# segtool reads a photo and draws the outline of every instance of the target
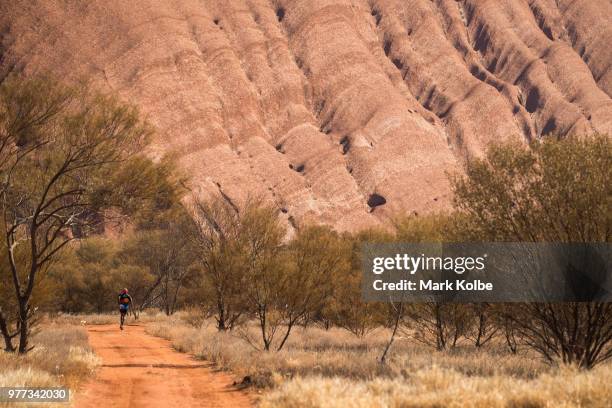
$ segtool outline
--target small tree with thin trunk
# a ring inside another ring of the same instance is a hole
[[[288,300],[287,295],[293,282],[287,272],[289,261],[282,250],[282,241],[285,232],[279,222],[277,212],[272,207],[249,203],[246,207],[242,217],[244,229],[240,239],[240,245],[242,256],[245,305],[245,310],[256,318],[262,341],[264,350],[269,351],[276,336],[284,321],[284,310]],[[247,331],[242,330],[242,337],[252,345],[258,349],[257,342],[252,339]]]
[[[336,278],[350,267],[350,243],[328,228],[321,226],[311,226],[303,228],[291,242],[281,248],[281,242],[284,232],[278,222],[276,212],[268,207],[259,207],[251,212],[245,250],[247,268],[247,285],[248,306],[258,321],[264,350],[270,350],[273,346],[278,351],[282,350],[296,324],[303,323],[311,316],[320,311],[331,298]]]
[[[210,308],[214,310],[218,330],[223,331],[231,329],[236,325],[244,311],[244,291],[241,285],[243,281],[244,271],[243,254],[240,241],[244,233],[243,211],[239,210],[232,202],[220,197],[207,201],[194,196],[193,201],[193,226],[187,229],[188,236],[195,253],[194,257],[202,268],[203,279],[201,287]]]
[[[391,235],[382,231],[372,230],[365,230],[354,236],[345,238],[351,245],[346,251],[350,251],[350,267],[338,271],[334,278],[334,291],[331,301],[327,301],[323,311],[332,323],[352,333],[358,337],[363,337],[377,329],[386,323],[386,315],[388,311],[385,304],[378,302],[365,302],[362,297],[361,289],[362,281],[362,247],[364,242],[380,242],[391,239]]]
[[[67,88],[47,78],[24,80],[10,78],[0,85],[0,216],[6,263],[2,265],[2,276],[10,279],[1,284],[12,287],[14,312],[3,306],[0,310],[0,326],[7,350],[25,353],[29,350],[30,325],[36,309],[30,303],[40,274],[47,270],[64,247],[89,229],[97,228],[104,219],[105,209],[120,206],[117,200],[126,186],[113,183],[126,162],[142,148],[149,130],[139,119],[135,109],[122,105],[112,98],[91,92],[85,87]]]
[[[161,229],[139,232],[129,239],[125,241],[122,249],[119,254],[119,258],[123,263],[138,265],[147,269],[152,278],[143,289],[141,296],[137,296],[138,301],[137,309],[140,313],[144,308],[157,305],[168,315],[174,314],[179,301],[179,296],[184,287],[187,280],[193,273],[191,266],[194,261],[193,256],[194,252],[191,247],[188,238],[191,221],[186,219],[187,215],[178,211],[172,214],[175,221]]]
[[[423,344],[434,346],[437,350],[443,350],[455,347],[461,339],[465,338],[469,331],[472,324],[472,314],[469,305],[454,303],[436,299],[430,302],[407,304],[404,311],[405,317],[405,324],[410,326],[408,331],[412,337]],[[424,216],[412,216],[395,219],[396,239],[400,242],[423,243],[434,242],[452,242],[459,239],[459,234],[452,229],[456,220],[454,215],[436,214]]]

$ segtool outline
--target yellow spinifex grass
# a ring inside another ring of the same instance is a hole
[[[34,336],[32,343],[35,348],[24,356],[0,351],[0,387],[57,387],[64,386],[71,389],[71,395],[75,393],[77,384],[90,376],[100,361],[90,349],[87,342],[87,334],[83,328],[73,325],[65,325],[49,324],[42,327],[40,333]],[[17,405],[51,408],[56,407],[65,407],[66,403],[53,403],[27,404],[21,403]],[[14,403],[0,403],[0,407],[14,407]]]
[[[299,407],[362,408],[460,407],[465,408],[526,407],[532,408],[541,407],[608,407],[612,398],[612,367],[607,365],[598,367],[591,371],[579,371],[574,368],[561,368],[532,379],[519,379],[507,376],[496,375],[487,377],[463,375],[454,370],[437,368],[423,369],[405,378],[387,379],[379,378],[367,381],[362,381],[336,377],[328,378],[319,377],[297,378],[284,383],[277,389],[265,394],[261,401],[260,408],[295,408]]]

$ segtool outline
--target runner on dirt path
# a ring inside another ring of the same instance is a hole
[[[123,288],[118,296],[119,309],[120,313],[120,329],[123,330],[124,321],[127,314],[129,310],[129,306],[130,306],[132,302],[132,298],[129,294],[127,288]]]

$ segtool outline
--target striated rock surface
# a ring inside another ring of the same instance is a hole
[[[85,78],[139,106],[158,130],[150,155],[175,154],[200,195],[220,194],[236,203],[250,196],[262,196],[276,204],[289,224],[295,226],[309,221],[324,222],[340,230],[354,230],[384,223],[398,211],[422,213],[449,206],[448,172],[458,172],[467,159],[482,154],[488,143],[505,140],[525,141],[551,134],[612,133],[612,3],[606,0],[91,0],[0,0],[0,79],[12,72],[32,73],[46,70],[68,79]]]

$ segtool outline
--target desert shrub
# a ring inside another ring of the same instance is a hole
[[[610,242],[612,227],[609,204],[612,193],[612,145],[609,136],[597,135],[592,137],[558,140],[550,138],[535,142],[529,148],[515,145],[497,145],[490,148],[485,158],[468,162],[465,176],[457,177],[454,181],[455,205],[465,221],[462,227],[476,240],[511,242],[553,242],[576,243]],[[538,352],[551,363],[562,362],[589,368],[612,358],[612,303],[520,303],[507,307],[502,313],[520,342]]]

